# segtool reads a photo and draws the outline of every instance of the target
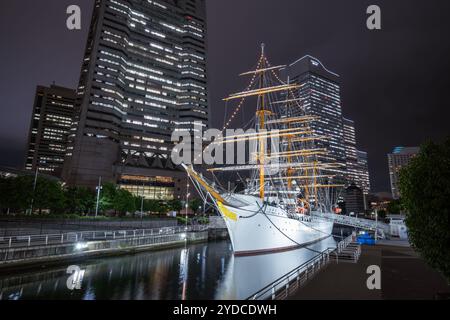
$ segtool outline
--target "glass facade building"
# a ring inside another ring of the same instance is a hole
[[[209,119],[206,66],[206,16],[204,0],[157,0],[96,0],[77,92],[76,115],[69,138],[70,145],[67,150],[64,177],[69,184],[93,187],[97,184],[100,176],[106,181],[112,181],[129,190],[135,190],[139,187],[156,188],[168,188],[163,190],[149,191],[149,198],[162,194],[164,199],[177,198],[185,185],[186,174],[175,167],[170,159],[172,147],[171,134],[177,130],[193,130],[193,122],[201,122],[205,128]],[[173,180],[160,187],[156,177],[169,178]]]
[[[67,145],[68,136],[70,132],[72,121],[74,114],[74,107],[76,96],[75,90],[53,85],[49,87],[37,86],[30,127],[25,165],[25,170],[35,171],[37,170],[42,173],[58,177],[61,176]]]
[[[388,161],[390,181],[391,187],[392,196],[395,200],[400,198],[400,193],[398,187],[399,172],[404,166],[408,165],[410,159],[416,155],[421,149],[417,147],[395,147],[392,153],[388,154]]]
[[[347,172],[347,184],[348,186],[354,183],[359,187],[362,187],[358,182],[359,172],[358,167],[358,163],[356,143],[356,134],[354,121],[349,119],[343,118],[344,137],[345,145],[346,162]]]
[[[319,157],[321,162],[338,163],[339,167],[329,170],[336,174],[336,182],[346,182],[346,153],[340,92],[339,75],[325,68],[323,64],[316,58],[307,55],[294,62],[282,70],[281,75],[288,83],[301,85],[296,94],[300,99],[303,110],[298,110],[297,114],[293,113],[292,116],[303,114],[318,116],[318,120],[311,123],[311,127],[317,135],[326,136],[325,140],[316,142],[316,147],[327,149],[327,154]]]
[[[371,187],[370,183],[370,179],[368,165],[368,157],[367,152],[357,150],[357,154],[358,174],[358,178],[356,182],[359,187],[363,190],[364,194],[369,194]]]
[[[353,183],[358,187],[363,190],[366,195],[370,192],[370,181],[368,167],[368,160],[367,153],[363,151],[357,149],[355,124],[354,121],[343,117],[344,132],[344,136],[346,151],[346,159],[347,175],[346,184],[350,187]]]

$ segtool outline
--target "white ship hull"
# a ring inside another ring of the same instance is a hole
[[[228,229],[234,252],[237,255],[246,255],[263,253],[293,249],[310,244],[326,238],[332,234],[333,222],[313,218],[306,216],[302,218],[296,219],[289,218],[284,210],[280,208],[271,206],[263,206],[260,211],[262,204],[258,204],[242,207],[235,207],[219,204],[218,208],[224,219]]]
[[[198,185],[199,189],[203,189],[211,196],[217,209],[225,221],[232,244],[235,255],[246,255],[263,253],[286,250],[300,247],[308,245],[329,237],[332,235],[333,222],[327,221],[320,218],[303,215],[298,215],[293,217],[286,212],[283,205],[275,203],[271,205],[252,195],[236,194],[220,194],[199,175],[191,168],[184,166],[190,176]]]

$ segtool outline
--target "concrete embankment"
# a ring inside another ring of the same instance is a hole
[[[4,249],[0,250],[0,271],[10,270],[8,271],[32,267],[53,265],[62,263],[78,261],[89,258],[103,256],[130,254],[148,250],[159,250],[167,248],[181,246],[190,243],[208,241],[208,231],[192,232],[140,237],[102,241],[94,241],[57,245]]]
[[[229,237],[228,230],[226,229],[209,229],[209,233],[208,238],[210,240],[221,240],[228,239]]]

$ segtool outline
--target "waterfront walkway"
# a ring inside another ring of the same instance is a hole
[[[8,269],[20,267],[57,263],[70,260],[78,260],[98,256],[125,254],[148,250],[158,249],[182,245],[189,243],[208,240],[208,226],[184,226],[167,228],[144,230],[96,231],[64,234],[58,235],[43,235],[19,237],[0,238],[0,269]]]
[[[386,241],[373,246],[363,246],[361,255],[358,263],[332,263],[312,280],[288,298],[292,300],[315,299],[362,299],[366,300],[393,299],[435,299],[439,293],[444,294],[450,292],[450,287],[446,281],[439,273],[428,266],[413,250],[403,242]],[[369,276],[366,272],[369,265],[378,265],[381,269],[381,290],[368,290],[366,283]]]

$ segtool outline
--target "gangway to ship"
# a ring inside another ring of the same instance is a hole
[[[333,221],[338,224],[349,226],[365,230],[372,231],[376,232],[377,238],[385,239],[386,235],[390,233],[390,228],[388,224],[382,222],[361,218],[354,217],[343,215],[328,213],[314,212],[315,211],[311,212],[312,217],[313,216],[319,217],[326,220]]]

